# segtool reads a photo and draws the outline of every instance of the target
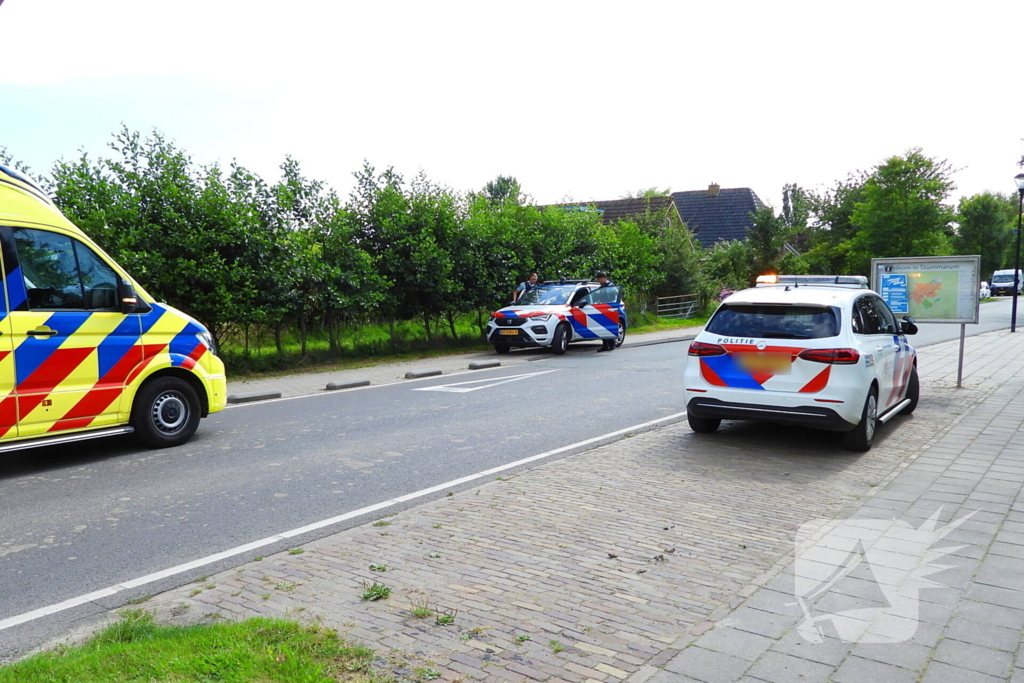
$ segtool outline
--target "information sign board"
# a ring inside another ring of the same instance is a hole
[[[980,256],[966,256],[877,258],[871,260],[871,286],[897,315],[910,315],[919,323],[949,323],[976,324],[979,320],[979,290]]]

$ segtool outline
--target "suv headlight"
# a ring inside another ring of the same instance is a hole
[[[532,316],[531,315],[530,322],[546,322],[551,318],[551,314],[546,314],[542,315]]]
[[[204,331],[197,333],[197,337],[210,351],[213,355],[217,356],[218,354],[215,342],[212,334],[208,331]]]

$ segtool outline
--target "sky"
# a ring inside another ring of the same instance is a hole
[[[418,173],[457,191],[478,190],[498,175],[514,176],[536,203],[617,199],[651,188],[678,191],[747,186],[778,210],[784,183],[818,191],[913,148],[951,165],[956,186],[949,202],[985,191],[1013,194],[1023,148],[1024,3],[986,0],[964,3],[906,0],[846,2],[778,0],[751,2],[520,0],[516,2],[425,1],[191,0],[159,3],[136,0],[0,0],[0,146],[41,176],[58,160],[110,154],[107,145],[122,125],[145,134],[157,130],[201,164],[238,162],[273,182],[287,154],[299,161],[306,176],[324,181],[347,197],[365,160],[378,169],[392,167],[409,180]]]

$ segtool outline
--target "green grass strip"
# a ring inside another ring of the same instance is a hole
[[[238,623],[185,626],[156,625],[150,613],[135,610],[122,613],[123,620],[108,627],[83,645],[35,655],[0,669],[0,683],[336,683],[369,683],[375,680],[369,669],[373,656],[372,649],[345,644],[332,630],[303,626],[291,621],[257,618]]]

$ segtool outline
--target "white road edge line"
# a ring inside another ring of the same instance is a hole
[[[637,430],[678,419],[686,415],[684,411],[571,444],[411,493],[242,545],[195,560],[41,608],[0,620],[0,631],[57,613],[110,596],[125,590],[135,588],[260,548],[356,517],[404,503],[409,501],[523,465]]]

